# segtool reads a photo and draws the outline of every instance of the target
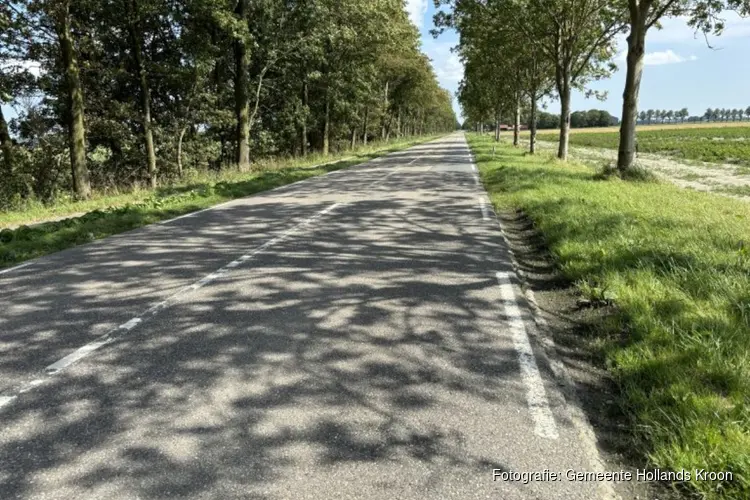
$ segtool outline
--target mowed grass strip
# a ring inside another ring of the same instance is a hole
[[[211,175],[195,175],[187,182],[151,191],[141,190],[114,196],[97,196],[88,201],[48,207],[41,206],[0,215],[0,221],[33,221],[41,217],[90,210],[84,215],[63,220],[0,230],[0,268],[8,267],[30,259],[167,219],[199,210],[230,200],[243,197],[354,165],[382,155],[434,139],[440,136],[432,136],[368,146],[357,151],[356,156],[340,161],[330,158],[311,158],[266,164],[246,173],[227,171]],[[310,165],[316,160],[326,165]]]
[[[493,140],[475,135],[469,137],[484,183],[494,204],[501,209],[522,209],[541,231],[562,273],[595,302],[603,297],[614,301],[616,313],[605,318],[591,345],[602,350],[608,367],[621,388],[621,405],[631,420],[635,443],[653,466],[692,473],[688,487],[708,498],[750,499],[750,247],[750,206],[746,203],[709,194],[688,191],[660,182],[628,182],[617,179],[602,180],[593,169],[576,163],[565,164],[546,156],[531,156],[504,144],[492,155]],[[705,481],[695,478],[694,469],[733,472],[734,481]]]
[[[739,126],[737,121],[733,126],[722,126],[704,127],[692,125],[664,127],[654,126],[639,126],[636,131],[639,152],[662,154],[684,159],[718,163],[729,163],[750,166],[750,126]],[[619,148],[619,131],[615,129],[605,129],[599,132],[594,132],[589,129],[575,129],[571,132],[570,143],[575,146],[615,149]],[[546,130],[538,134],[538,140],[557,141],[559,135]]]

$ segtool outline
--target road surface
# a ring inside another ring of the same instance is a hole
[[[600,482],[493,480],[493,472],[592,471],[592,458],[540,350],[529,341],[530,315],[519,291],[508,251],[461,134],[454,135],[357,166],[44,257],[0,275],[0,498],[46,499],[95,498],[409,499],[413,498],[578,499],[601,498]]]

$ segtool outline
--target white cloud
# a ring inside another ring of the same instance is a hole
[[[462,78],[464,73],[464,68],[459,58],[455,53],[451,52],[452,44],[448,43],[431,41],[427,42],[425,41],[423,49],[432,62],[432,65],[439,82],[444,88],[455,89]]]
[[[646,53],[644,57],[644,65],[657,65],[681,63],[688,61],[693,61],[697,60],[697,56],[693,55],[686,57],[681,56],[670,49],[669,50]]]
[[[676,53],[673,50],[669,49],[664,51],[658,51],[644,54],[644,65],[656,65],[673,64],[696,60],[697,58],[694,54],[688,57],[684,57]]]
[[[406,5],[406,10],[409,16],[409,18],[412,22],[417,28],[422,29],[424,25],[424,19],[427,11],[428,5],[428,0],[407,0]]]
[[[644,55],[644,65],[651,66],[682,63],[688,61],[694,61],[698,59],[694,54],[687,57],[682,56],[670,49],[666,49],[668,50],[651,52]],[[623,64],[626,60],[626,51],[622,50],[616,57],[616,61]]]
[[[458,89],[458,85],[464,74],[464,68],[458,56],[450,50],[454,43],[436,41],[436,40],[423,38],[423,52],[431,59],[431,63],[434,70],[440,86],[446,89],[451,93],[453,100],[454,110],[461,121],[460,113],[461,111],[455,98],[455,93]]]

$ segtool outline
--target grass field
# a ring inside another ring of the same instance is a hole
[[[656,153],[684,159],[718,163],[730,163],[750,166],[750,122],[725,122],[721,123],[691,124],[676,124],[641,126],[637,128],[637,138],[640,153]],[[571,132],[570,144],[576,146],[617,149],[619,142],[619,131],[616,126],[607,128],[575,129]],[[539,140],[557,141],[557,133],[545,130],[538,135]]]
[[[389,144],[374,144],[357,150],[356,154],[346,153],[339,156],[340,161],[323,165],[314,164],[336,160],[336,156],[327,158],[311,156],[304,159],[281,161],[259,165],[251,172],[226,171],[212,175],[191,176],[179,184],[155,190],[141,190],[115,195],[100,195],[84,202],[64,202],[49,206],[34,203],[25,208],[0,214],[0,225],[27,224],[46,219],[84,212],[84,215],[37,224],[32,227],[25,225],[12,229],[0,229],[0,268],[7,267],[29,259],[50,253],[218,204],[231,199],[242,197],[360,163],[383,154],[436,138],[436,136],[394,141]]]
[[[531,156],[504,144],[492,155],[493,140],[474,135],[469,138],[485,185],[494,204],[501,209],[523,209],[543,235],[563,276],[578,285],[579,292],[594,302],[604,297],[615,303],[615,313],[602,319],[590,343],[603,353],[608,368],[621,389],[618,399],[630,423],[635,448],[648,458],[650,465],[666,469],[733,471],[733,482],[691,481],[685,486],[704,498],[750,499],[750,248],[750,204],[710,194],[699,193],[658,182],[628,182],[617,179],[602,180],[592,168],[576,163],[562,164],[547,156]]]
[[[678,123],[657,123],[638,125],[638,129],[643,131],[664,130],[699,129],[704,128],[719,128],[750,127],[750,120],[744,121],[708,122]],[[615,126],[603,127],[576,128],[571,130],[572,134],[598,133],[609,132],[619,133],[619,125]],[[539,130],[539,134],[557,134],[557,130],[546,129]],[[523,132],[528,135],[528,130]]]

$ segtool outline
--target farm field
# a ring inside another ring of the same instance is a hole
[[[637,136],[639,153],[656,153],[681,159],[717,163],[727,163],[745,166],[750,166],[750,126],[742,125],[738,122],[719,124],[702,124],[714,126],[683,125],[638,127]],[[618,146],[619,136],[616,126],[603,129],[576,129],[571,132],[570,144],[576,146],[611,149],[616,150]],[[556,131],[545,131],[538,134],[539,140],[556,141]]]
[[[701,129],[710,128],[721,128],[750,127],[750,120],[745,121],[707,122],[679,123],[655,123],[642,125],[638,125],[638,130],[644,131],[667,130]],[[592,127],[571,129],[571,134],[601,133],[604,132],[611,132],[615,133],[619,132],[619,125],[606,127]],[[546,134],[555,133],[558,131],[551,129],[540,129],[538,134]]]

